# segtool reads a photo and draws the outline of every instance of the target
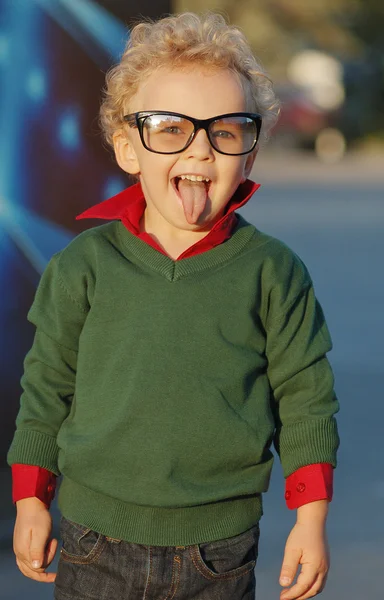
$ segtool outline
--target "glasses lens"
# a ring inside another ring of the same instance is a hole
[[[182,150],[188,144],[189,140],[193,133],[194,127],[190,121],[184,118],[171,115],[161,114],[157,114],[146,117],[143,123],[143,135],[146,146],[156,152],[172,153]]]
[[[232,155],[240,154],[248,152],[252,150],[257,140],[257,128],[254,120],[245,116],[230,116],[215,121],[211,124],[209,132],[212,145],[221,152]]]

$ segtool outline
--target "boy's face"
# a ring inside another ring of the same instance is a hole
[[[126,127],[127,131],[116,132],[114,139],[116,158],[121,168],[131,174],[138,174],[147,203],[145,215],[146,223],[150,222],[153,228],[159,227],[175,233],[183,231],[209,231],[217,220],[223,215],[226,206],[240,183],[245,181],[252,167],[257,151],[244,155],[237,156],[223,155],[213,149],[204,130],[199,130],[191,145],[179,154],[157,154],[143,147],[137,128]],[[227,113],[247,111],[244,93],[236,76],[228,70],[210,70],[204,71],[200,69],[176,70],[163,69],[153,73],[140,87],[127,113],[155,110],[177,112],[200,120]],[[210,185],[182,183],[179,188],[179,178],[183,175],[200,175],[210,180]]]

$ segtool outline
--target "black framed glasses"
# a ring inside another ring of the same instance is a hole
[[[260,114],[243,112],[223,114],[207,119],[197,119],[178,113],[166,111],[142,111],[123,116],[124,120],[132,127],[137,127],[144,147],[149,151],[161,154],[170,154],[181,153],[191,144],[199,130],[203,129],[206,133],[212,147],[221,154],[237,156],[249,153],[255,148],[260,135],[262,118]]]

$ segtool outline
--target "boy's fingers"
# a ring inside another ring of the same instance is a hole
[[[294,585],[288,590],[284,590],[280,596],[281,600],[298,600],[304,597],[311,597],[306,595],[307,593],[312,587],[317,579],[318,575],[318,570],[308,565],[305,569],[305,571],[302,570],[295,585]]]
[[[301,550],[292,550],[294,551],[285,552],[279,580],[281,586],[285,587],[290,585],[294,579],[300,562],[301,554]]]
[[[296,600],[309,600],[309,599],[314,597],[322,591],[325,585],[326,576],[325,578],[324,575],[319,575],[313,584],[307,591],[306,593],[302,595],[295,599]]]
[[[51,539],[48,544],[46,550],[46,557],[44,562],[44,566],[46,566],[50,565],[50,564],[54,558],[58,545],[58,541],[55,539]]]
[[[46,573],[41,569],[36,571],[36,570],[30,568],[27,563],[22,562],[16,559],[17,566],[23,575],[36,581],[44,583],[52,583],[55,581],[56,575],[55,573]]]
[[[47,542],[46,538],[39,537],[38,535],[32,533],[30,544],[29,552],[30,566],[34,569],[40,569],[43,565],[45,553],[46,543]]]
[[[31,533],[29,532],[22,536],[18,535],[17,538],[14,535],[13,546],[14,554],[19,560],[24,561],[29,561],[30,549]]]

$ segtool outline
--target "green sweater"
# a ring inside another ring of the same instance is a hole
[[[331,349],[330,337],[307,270],[299,258],[283,243],[261,232],[241,218],[230,240],[202,254],[175,262],[138,239],[118,221],[85,231],[52,258],[42,278],[28,318],[37,327],[33,346],[26,358],[20,411],[7,462],[37,465],[63,475],[58,504],[64,516],[114,538],[150,545],[185,545],[216,540],[238,534],[256,523],[262,514],[261,493],[267,491],[273,459],[270,447],[274,439],[285,477],[304,465],[323,462],[335,465],[338,438],[334,415],[338,408],[333,389],[333,374],[324,353]]]

